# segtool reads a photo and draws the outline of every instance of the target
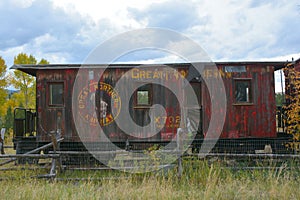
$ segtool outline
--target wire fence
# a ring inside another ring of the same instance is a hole
[[[176,170],[178,176],[180,179],[187,162],[188,165],[203,161],[210,163],[222,163],[223,168],[237,170],[269,170],[284,169],[286,170],[299,169],[300,155],[291,153],[279,153],[272,149],[266,148],[268,140],[262,141],[240,141],[235,144],[230,143],[228,148],[235,148],[238,146],[250,146],[254,144],[262,149],[249,152],[245,151],[233,152],[221,152],[216,151],[226,147],[225,141],[219,141],[218,148],[208,153],[195,152],[192,147],[184,150],[178,141],[178,148],[174,150],[160,150],[168,155],[174,155],[177,159],[171,163],[167,164],[163,164],[155,158],[156,154],[147,163],[145,157],[133,157],[129,155],[136,152],[123,150],[115,152],[116,156],[112,159],[122,164],[114,168],[97,163],[91,162],[86,162],[85,165],[64,162],[69,157],[75,157],[77,160],[84,159],[88,156],[97,155],[106,155],[112,153],[103,151],[95,152],[67,151],[61,151],[58,146],[63,140],[63,138],[52,137],[52,142],[44,145],[28,152],[23,154],[14,154],[0,155],[0,171],[6,172],[11,171],[32,170],[35,174],[31,175],[30,178],[36,178],[62,180],[84,180],[91,179],[88,175],[85,177],[63,176],[68,173],[81,171],[83,173],[92,171],[102,173],[102,172],[113,171],[109,176],[102,177],[102,176],[92,178],[95,180],[111,179],[122,178],[120,179],[128,178],[122,174],[113,172],[117,171],[122,172],[130,170],[135,170],[140,167],[139,162],[146,163],[148,171],[154,171],[158,169],[163,170]],[[51,148],[48,154],[40,154],[39,151]],[[200,142],[192,144],[193,148],[201,143]],[[0,180],[5,180],[9,178],[4,176]],[[294,163],[286,165],[285,162]],[[150,153],[146,151],[144,153]],[[284,141],[277,142],[279,143]]]

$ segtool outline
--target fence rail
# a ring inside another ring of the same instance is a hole
[[[32,167],[32,165],[30,166],[19,168],[14,167],[8,168],[0,168],[0,171],[18,170],[22,169],[26,170],[46,169],[51,171],[47,174],[44,174],[35,176],[35,178],[50,179],[56,179],[61,181],[66,180],[88,180],[88,178],[63,178],[57,177],[58,164],[53,165],[53,160],[57,161],[63,156],[68,154],[75,155],[79,155],[80,152],[72,152],[70,151],[66,152],[60,151],[55,152],[57,153],[51,152],[48,154],[29,154],[7,155],[0,155],[0,159],[15,158],[13,159],[25,158],[52,159],[52,164],[51,161],[47,167],[43,166]],[[184,160],[190,158],[197,160],[204,160],[211,161],[215,158],[227,160],[233,160],[237,162],[241,160],[247,160],[255,161],[255,159],[264,160],[270,160],[274,163],[279,162],[283,160],[289,160],[291,159],[300,162],[300,155],[290,154],[236,154],[214,153],[210,153],[208,154],[186,154],[180,157],[180,158]],[[104,166],[71,166],[61,165],[61,172],[68,171],[89,171],[118,170],[122,171],[131,170],[137,170],[139,166],[130,166],[116,167],[112,168]],[[259,165],[259,166],[230,165],[221,167],[225,169],[236,170],[276,170],[280,169],[287,170],[300,169],[300,167],[296,166],[263,166]],[[174,163],[167,165],[162,165],[158,168],[174,168],[179,167],[178,163]],[[96,152],[100,155],[106,155],[108,152]],[[180,151],[173,151],[169,153],[177,154]],[[157,168],[158,166],[153,166],[153,169]],[[103,180],[103,178],[100,178],[96,180]],[[148,166],[148,169],[151,169],[151,166]],[[185,170],[181,165],[182,169],[180,170]],[[0,179],[3,180],[3,176]],[[180,174],[177,175],[180,177]]]

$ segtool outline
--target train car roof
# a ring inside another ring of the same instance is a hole
[[[31,75],[36,76],[36,71],[39,70],[52,70],[56,69],[59,70],[68,69],[91,68],[107,68],[109,65],[109,68],[122,68],[145,67],[155,67],[167,65],[168,66],[176,68],[185,66],[188,67],[192,65],[202,64],[207,65],[215,64],[218,65],[256,65],[273,66],[275,70],[275,71],[284,68],[287,64],[289,62],[283,61],[266,61],[268,62],[262,61],[234,61],[230,62],[206,62],[184,63],[177,63],[155,64],[121,64],[123,63],[117,64],[118,63],[110,64],[44,64],[40,65],[26,64],[17,64],[13,65],[10,69],[16,69],[24,72]]]

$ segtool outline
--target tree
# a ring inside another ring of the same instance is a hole
[[[31,107],[31,108],[35,107],[35,81],[35,77],[29,75],[23,72],[18,70],[14,70],[13,75],[11,75],[10,82],[16,89],[20,90],[21,95],[24,99],[23,105],[27,108]],[[14,64],[31,64],[36,65],[34,64],[49,64],[48,60],[43,59],[38,63],[37,62],[36,58],[31,55],[28,56],[28,55],[24,53],[19,53],[14,59]]]
[[[1,56],[0,57],[0,122],[4,121],[3,120],[3,116],[5,113],[4,104],[7,98],[6,85],[7,87],[6,75],[7,67],[4,60],[3,60]],[[1,126],[2,124],[2,123],[0,124]]]
[[[13,112],[11,106],[9,106],[7,110],[7,112],[5,118],[5,126],[7,130],[12,129],[13,127]]]
[[[298,72],[294,69],[294,65],[292,64],[288,64],[284,70],[285,75],[286,79],[286,104],[285,108],[286,112],[286,119],[285,123],[286,125],[287,133],[292,135],[293,137],[293,142],[288,145],[295,150],[299,151],[300,149],[300,72]]]
[[[285,95],[282,93],[277,93],[275,94],[276,104],[278,106],[282,106],[284,102]]]
[[[30,101],[34,101],[34,97],[30,95],[29,91],[31,87],[33,87],[34,81],[35,83],[35,78],[25,73],[18,70],[16,70],[13,72],[13,76],[11,79],[11,83],[15,88],[20,90],[20,94],[21,92],[24,96],[25,100],[24,104],[26,108],[28,108]],[[19,55],[14,58],[14,64],[36,64],[37,62],[35,58],[31,55],[29,56],[25,55],[27,54],[21,53]]]
[[[2,95],[6,95],[5,96],[7,95],[5,88],[7,86],[6,75],[7,67],[4,60],[3,60],[1,56],[0,57],[0,93],[1,97],[3,97]],[[1,98],[0,102],[2,105],[3,101],[3,98],[2,98]]]
[[[42,58],[39,63],[40,64],[48,64],[50,63],[46,60]]]

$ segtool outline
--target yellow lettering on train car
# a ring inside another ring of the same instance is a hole
[[[165,127],[166,128],[178,128],[180,125],[181,118],[180,115],[175,115],[177,116],[159,116],[155,117],[155,121],[156,127],[161,128]]]
[[[135,68],[131,70],[131,78],[134,79],[156,79],[171,80],[178,80],[180,74],[183,78],[186,76],[186,72],[183,70],[180,71],[180,72],[175,69],[172,70],[168,69],[160,69],[162,70],[154,69],[139,69]]]

